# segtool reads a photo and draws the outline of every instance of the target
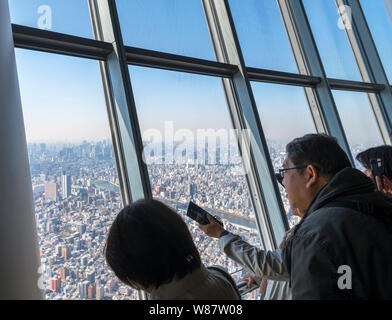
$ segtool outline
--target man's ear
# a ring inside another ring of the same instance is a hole
[[[307,188],[311,188],[314,184],[316,184],[319,178],[319,174],[316,168],[312,165],[308,165],[306,169],[307,180],[306,185]]]

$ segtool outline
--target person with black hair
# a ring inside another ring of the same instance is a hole
[[[121,281],[134,289],[142,290],[150,294],[150,298],[154,300],[191,300],[208,299],[220,300],[224,299],[231,300],[241,299],[235,283],[231,277],[223,268],[215,267],[206,268],[201,261],[199,253],[194,243],[191,235],[183,219],[173,210],[161,202],[152,199],[138,200],[121,210],[110,227],[104,251],[107,263]]]
[[[310,134],[293,140],[286,147],[287,156],[280,171],[276,176],[285,189],[291,207],[298,209],[303,217],[288,236],[282,250],[266,251],[253,247],[237,236],[226,231],[211,219],[208,225],[200,227],[207,235],[218,238],[221,249],[231,258],[241,264],[255,277],[281,281],[289,280],[292,290],[292,299],[392,299],[392,274],[390,270],[392,263],[392,198],[376,190],[374,182],[362,172],[353,168],[346,154],[334,138],[323,134]]]
[[[376,183],[378,190],[383,192],[389,195],[392,195],[392,146],[386,145],[374,147],[361,152],[355,157],[361,164],[365,169],[364,173],[369,177]],[[378,165],[379,165],[380,170],[376,170]]]

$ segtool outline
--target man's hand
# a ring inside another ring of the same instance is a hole
[[[389,195],[392,195],[392,182],[385,176],[383,176],[384,188],[383,192]]]
[[[384,191],[382,185],[382,180],[380,179],[383,179],[379,176],[376,176],[375,178],[377,189],[380,191]]]
[[[199,227],[207,236],[215,238],[220,238],[221,235],[224,230],[225,232],[225,230],[221,225],[216,222],[210,214],[207,214],[207,217],[210,222],[209,224],[205,225],[200,225],[199,223]]]
[[[247,282],[247,287],[248,289],[252,287],[252,286],[255,282],[255,281],[249,273],[246,274],[240,279]]]

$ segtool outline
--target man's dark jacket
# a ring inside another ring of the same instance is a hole
[[[289,237],[283,250],[283,259],[290,275],[293,299],[392,299],[392,234],[391,230],[392,198],[380,192],[375,192],[375,186],[371,179],[356,169],[346,168],[335,175],[314,199],[305,216]],[[349,207],[341,207],[341,203],[347,203],[365,202],[375,207],[376,213],[372,214],[360,212]],[[343,266],[348,266],[351,271],[352,282],[350,284],[350,273],[348,268]]]

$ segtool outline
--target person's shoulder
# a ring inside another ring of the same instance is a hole
[[[374,217],[368,214],[364,214],[353,209],[340,206],[324,207],[317,210],[305,219],[296,233],[296,237],[297,241],[305,241],[307,246],[310,243],[316,243],[326,249],[329,249],[339,244],[345,244],[348,238],[353,242],[357,242],[362,240],[372,234],[374,238],[374,231],[377,230],[379,234],[375,237],[387,237],[387,231],[380,221]]]
[[[228,271],[224,267],[213,265],[215,266],[209,266],[204,268],[204,269],[208,275],[206,278],[207,282],[207,286],[210,290],[214,291],[217,296],[216,298],[221,299],[240,299],[241,297],[236,284],[234,280]]]
[[[354,219],[356,219],[356,212],[350,209],[339,207],[324,207],[326,208],[321,208],[315,211],[301,223],[295,233],[295,238],[297,242],[300,241],[305,242],[307,246],[313,243],[325,248],[329,247],[331,243],[335,242],[339,235],[352,225]]]
[[[300,227],[297,233],[303,236],[317,232],[321,233],[329,231],[327,227],[336,226],[344,220],[348,218],[347,214],[351,209],[340,207],[323,207],[316,210],[306,217]]]
[[[215,266],[211,266],[205,267],[206,271],[207,272],[208,272],[210,276],[221,279],[228,282],[233,285],[235,285],[235,283],[229,272],[224,268],[223,267],[214,265]]]

